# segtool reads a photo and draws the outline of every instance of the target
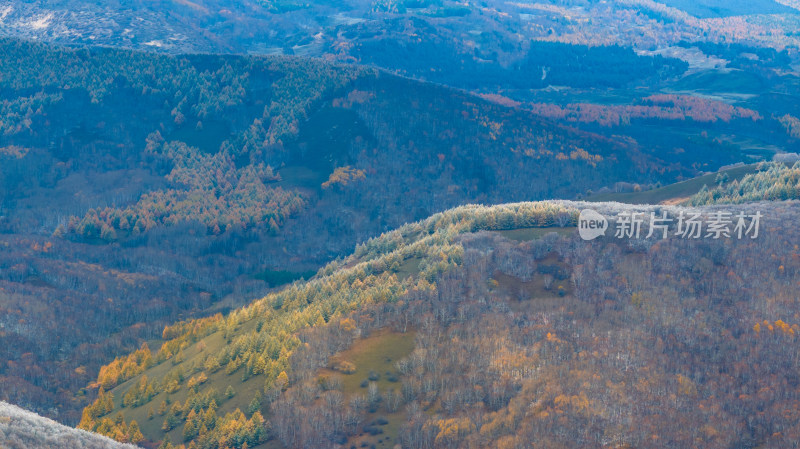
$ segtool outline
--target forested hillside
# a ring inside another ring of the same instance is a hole
[[[150,449],[357,448],[783,448],[800,446],[797,334],[800,318],[796,297],[800,252],[795,226],[800,206],[800,0],[121,0],[0,0],[0,402],[0,446],[112,445],[85,433],[68,434],[40,416]],[[651,236],[658,219],[670,221],[661,239]],[[610,225],[603,237],[584,241],[602,222]],[[708,233],[686,238],[697,219]],[[578,227],[586,208],[600,212]],[[39,415],[20,413],[6,402]]]
[[[583,131],[522,110],[444,87],[408,80],[371,69],[289,57],[166,56],[111,49],[71,49],[1,39],[0,120],[0,284],[2,332],[0,354],[10,362],[0,366],[1,397],[72,424],[88,398],[81,391],[106,360],[159,336],[163,326],[176,320],[228,310],[293,279],[311,276],[316,269],[378,233],[463,203],[574,197],[621,181],[653,184],[695,174],[700,161],[736,162],[742,154],[715,143],[698,144],[690,157],[641,145],[631,139]]]
[[[688,211],[713,220],[720,208],[687,209],[669,206],[625,206],[609,203],[546,202],[458,208],[387,233],[358,247],[352,256],[330,264],[312,281],[299,283],[227,315],[176,324],[164,329],[165,343],[155,351],[145,347],[104,367],[95,387],[103,390],[95,403],[84,411],[81,427],[124,438],[134,421],[148,442],[166,447],[276,447],[299,448],[350,447],[466,448],[471,447],[604,447],[611,443],[633,447],[790,447],[800,436],[793,410],[800,406],[800,391],[794,385],[798,309],[790,282],[798,273],[797,202],[738,205],[737,212],[762,216],[759,233],[721,239],[681,237],[676,223],[670,224],[667,237],[616,238],[612,232],[590,243],[579,238],[574,226],[579,209],[590,207],[608,217],[612,231],[633,212],[675,217]]]
[[[604,126],[615,121],[618,108],[635,109],[652,94],[681,94],[708,101],[701,109],[714,110],[720,101],[756,111],[765,119],[756,126],[722,128],[701,136],[702,128],[670,124],[668,129],[637,126],[624,131],[655,154],[670,154],[674,148],[690,152],[695,145],[726,147],[761,159],[796,143],[779,132],[778,117],[800,115],[798,74],[800,10],[796,0],[729,1],[713,9],[708,2],[633,0],[546,0],[526,2],[491,0],[475,3],[445,0],[378,0],[310,1],[200,0],[175,2],[130,0],[118,8],[111,4],[73,0],[39,0],[0,5],[0,35],[75,45],[97,45],[174,54],[199,53],[232,53],[313,57],[380,68],[405,76],[513,100],[549,115],[558,110],[577,111],[581,121],[601,123],[598,132],[619,135]],[[662,117],[670,111],[649,111]]]

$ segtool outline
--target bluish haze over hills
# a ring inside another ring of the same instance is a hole
[[[796,406],[794,335],[799,321],[790,286],[796,284],[797,242],[771,232],[766,243],[596,242],[587,247],[575,238],[575,203],[542,203],[484,208],[458,206],[540,200],[616,200],[662,207],[693,204],[710,213],[716,202],[761,208],[789,221],[797,209],[797,160],[800,144],[800,6],[796,0],[733,2],[663,0],[453,1],[446,0],[256,1],[0,1],[0,399],[120,440],[151,446],[226,447],[494,447],[601,447],[611,441],[635,447],[783,447],[797,441],[796,418],[783,412]],[[542,377],[519,379],[532,365]]]

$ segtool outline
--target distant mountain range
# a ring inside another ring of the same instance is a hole
[[[369,48],[374,41],[399,42],[410,45],[429,34],[417,34],[423,27],[433,27],[438,40],[452,52],[503,65],[521,56],[530,40],[546,40],[588,44],[615,44],[645,50],[656,46],[668,46],[683,40],[750,43],[782,47],[799,45],[794,30],[800,13],[797,2],[785,0],[728,1],[721,7],[712,1],[693,2],[681,0],[658,2],[647,0],[596,2],[588,0],[513,2],[490,0],[478,3],[443,0],[348,0],[337,2],[322,0],[303,1],[291,0],[240,1],[214,0],[151,1],[125,0],[111,3],[73,0],[39,0],[31,2],[0,2],[0,32],[5,35],[50,40],[61,43],[99,45],[176,52],[292,54],[361,60],[363,48]]]

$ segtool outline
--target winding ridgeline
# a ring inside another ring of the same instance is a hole
[[[456,208],[384,234],[357,247],[351,256],[332,262],[312,277],[227,314],[177,323],[165,328],[157,350],[146,346],[104,367],[93,387],[100,391],[96,401],[84,410],[80,427],[125,440],[133,426],[142,433],[142,446],[204,448],[301,448],[368,447],[439,448],[604,447],[612,442],[620,447],[785,447],[800,436],[797,416],[800,393],[795,377],[800,314],[794,282],[800,269],[800,238],[792,230],[800,210],[796,201],[754,203],[696,208],[559,201]],[[684,238],[674,222],[665,237],[616,238],[613,230],[632,212],[678,217],[682,212],[698,213],[708,221],[721,211],[763,216],[757,237]],[[580,209],[595,209],[611,222],[607,235],[589,242],[579,238],[575,226]]]

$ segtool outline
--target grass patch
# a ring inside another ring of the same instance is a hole
[[[755,173],[757,164],[751,164],[705,175],[659,188],[641,192],[609,193],[592,196],[586,201],[595,202],[601,202],[612,201],[630,204],[675,204],[689,198],[701,190],[704,185],[711,187],[715,185],[715,180],[718,173],[727,173],[730,182],[734,180],[740,180],[747,174]]]
[[[694,91],[712,93],[721,93],[758,94],[768,89],[763,79],[754,74],[738,70],[725,71],[717,70],[709,70],[686,76],[669,88],[676,90]]]
[[[275,184],[283,188],[303,188],[316,191],[321,190],[321,184],[328,179],[328,175],[322,171],[318,170],[313,170],[310,168],[302,166],[287,166],[279,170],[278,174],[281,176],[281,180]]]
[[[492,231],[497,233],[508,239],[521,242],[534,240],[541,238],[549,233],[554,232],[562,236],[567,236],[573,234],[577,227],[572,227],[544,227],[524,228],[508,230]]]
[[[421,257],[412,257],[403,261],[396,273],[399,279],[403,280],[415,275],[419,274],[420,270],[419,266],[422,259]]]
[[[207,120],[202,122],[202,127],[197,129],[196,122],[186,123],[176,129],[167,136],[166,140],[171,141],[175,140],[183,142],[190,146],[195,147],[208,154],[214,154],[218,152],[223,141],[227,138],[231,136],[231,130],[226,122],[219,120]]]
[[[524,301],[536,299],[561,297],[572,294],[572,285],[569,278],[572,269],[554,253],[550,253],[547,257],[537,261],[538,266],[536,272],[529,280],[525,281],[515,276],[498,271],[493,274],[490,283],[490,289],[504,293],[518,301]],[[550,280],[548,285],[546,278]]]
[[[366,395],[370,376],[376,383],[381,394],[393,388],[399,394],[402,386],[399,372],[394,368],[394,363],[410,355],[415,346],[415,333],[411,331],[404,333],[383,330],[374,333],[368,337],[355,341],[351,348],[332,357],[329,367],[344,360],[355,365],[355,371],[351,374],[344,374],[327,368],[320,370],[319,376],[338,376],[342,381],[343,394],[348,398],[356,394]],[[372,447],[384,449],[392,449],[396,443],[399,430],[405,419],[405,413],[402,405],[395,413],[388,413],[383,404],[373,413],[368,413],[365,420],[366,426],[365,432],[361,435],[350,439],[344,447],[352,445],[359,447]]]
[[[394,367],[394,363],[411,354],[414,348],[414,332],[403,333],[384,331],[379,331],[366,338],[357,340],[351,348],[336,355],[332,358],[332,362],[339,361],[347,361],[355,365],[355,371],[351,374],[344,374],[328,369],[322,370],[320,374],[337,375],[342,378],[343,393],[347,396],[358,393],[365,393],[367,389],[361,386],[362,381],[368,378],[371,372],[379,374],[379,378],[375,380],[381,392],[391,388],[400,389],[400,381],[392,382],[387,372],[399,379],[399,374]]]

